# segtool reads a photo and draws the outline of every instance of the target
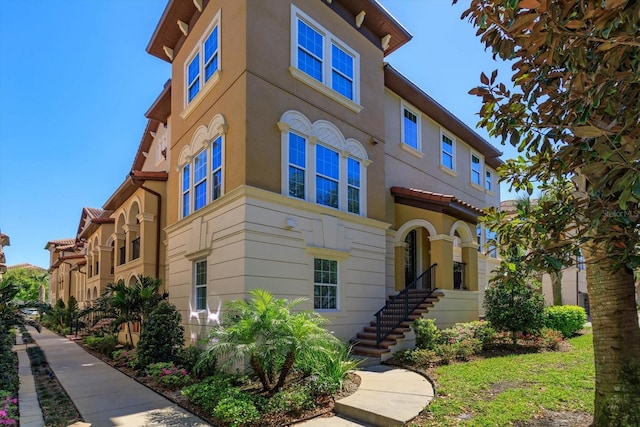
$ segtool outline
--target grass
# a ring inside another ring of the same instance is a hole
[[[540,417],[547,412],[568,412],[593,413],[594,387],[594,369],[592,335],[589,333],[569,340],[572,349],[567,352],[549,352],[488,358],[466,363],[459,363],[435,368],[438,396],[427,408],[428,414],[412,425],[435,426],[471,425],[476,426],[505,426],[517,424]]]

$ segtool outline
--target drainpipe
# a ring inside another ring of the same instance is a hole
[[[161,214],[162,198],[161,194],[147,187],[145,187],[141,180],[136,180],[132,171],[130,175],[133,185],[146,191],[156,196],[157,200],[157,218],[156,241],[157,241],[156,248],[155,276],[156,279],[159,279],[160,264],[161,228]]]

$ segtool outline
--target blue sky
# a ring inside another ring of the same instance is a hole
[[[49,262],[44,246],[50,240],[75,237],[82,207],[101,207],[128,174],[146,123],[144,113],[155,99],[170,76],[170,64],[147,54],[145,49],[166,4],[166,0],[0,0],[0,230],[11,237],[11,246],[5,248],[8,265],[26,262],[46,268]],[[479,100],[466,93],[479,82],[480,72],[500,68],[503,76],[508,77],[509,67],[492,61],[491,52],[485,52],[471,25],[459,18],[464,8],[463,4],[452,6],[450,0],[382,0],[383,5],[414,35],[413,40],[387,58],[390,63],[473,129],[478,120]],[[492,140],[509,158],[515,151]],[[502,185],[503,198],[511,198]],[[479,135],[487,137],[486,132],[478,130]]]

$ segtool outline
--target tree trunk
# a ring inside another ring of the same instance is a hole
[[[563,305],[562,294],[562,270],[550,270],[549,275],[551,280],[553,300],[553,306],[559,306]]]
[[[609,426],[640,426],[640,344],[640,330],[634,295],[634,274],[623,268],[614,272],[612,268],[613,261],[604,258],[605,250],[601,247],[592,244],[586,245],[587,275],[588,290],[592,317],[596,389],[594,407],[594,427]]]
[[[270,383],[266,373],[262,365],[256,356],[252,355],[250,358],[250,365],[252,369],[257,376],[261,383],[265,392],[270,390]]]
[[[286,378],[288,374],[292,368],[295,361],[296,355],[295,350],[290,350],[287,354],[280,373],[279,379],[276,385],[273,390],[274,393],[278,392],[284,385]]]

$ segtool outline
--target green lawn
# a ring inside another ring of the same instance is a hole
[[[590,333],[569,340],[572,350],[568,352],[550,352],[490,358],[466,363],[459,363],[440,367],[435,370],[438,397],[428,406],[429,416],[420,418],[414,425],[431,426],[468,425],[477,426],[507,426],[539,416],[546,410],[593,413],[594,385],[594,373],[592,336]]]

